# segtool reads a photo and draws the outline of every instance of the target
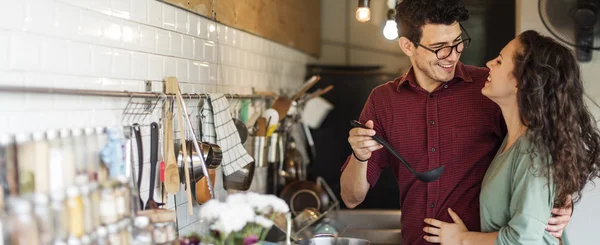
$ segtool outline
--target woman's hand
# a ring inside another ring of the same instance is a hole
[[[428,218],[423,221],[428,224],[432,227],[424,227],[424,231],[430,235],[423,236],[425,240],[432,243],[440,243],[443,245],[461,245],[463,236],[468,230],[458,215],[453,211],[449,207],[448,212],[455,223],[448,223],[444,222],[434,219]]]

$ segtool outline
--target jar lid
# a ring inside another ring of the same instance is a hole
[[[72,134],[72,136],[76,137],[81,135],[82,134],[82,130],[77,128],[71,130]]]
[[[48,130],[46,133],[46,138],[49,140],[53,140],[57,138],[58,134],[59,133],[55,130]]]
[[[81,194],[85,196],[89,194],[91,187],[90,189],[91,184],[83,184],[81,187],[80,192],[81,190]]]
[[[51,199],[54,201],[61,201],[65,199],[65,193],[62,191],[54,191],[51,195]]]
[[[80,245],[81,243],[81,242],[78,238],[74,237],[70,237],[68,240],[68,245]]]
[[[70,130],[68,129],[60,129],[60,137],[62,138],[66,138],[70,136],[71,134],[70,135]]]
[[[13,142],[14,138],[11,135],[7,134],[4,134],[0,135],[0,145],[7,145]]]
[[[31,135],[33,135],[33,140],[38,141],[43,140],[44,138],[44,133],[42,132],[35,132]]]
[[[80,240],[81,240],[81,243],[85,245],[86,244],[91,244],[91,240],[89,236],[87,235],[83,235]]]
[[[71,198],[79,196],[79,194],[80,192],[78,187],[76,186],[71,186],[69,187],[68,187],[67,191],[67,195],[70,199]]]
[[[20,133],[16,135],[15,138],[16,143],[20,144],[23,143],[24,143],[31,140],[31,139],[30,135],[22,133]]]
[[[92,128],[85,128],[84,130],[84,134],[87,136],[89,136],[93,134],[95,130]]]
[[[47,206],[49,203],[49,199],[50,199],[48,195],[37,193],[35,193],[32,198],[35,206]]]
[[[67,243],[65,241],[61,240],[55,240],[53,243],[53,245],[67,245]]]
[[[144,216],[136,216],[134,220],[134,226],[140,228],[147,227],[150,223],[150,219],[148,217]]]
[[[101,226],[97,228],[97,232],[96,233],[97,237],[102,238],[107,236],[108,234],[107,228],[103,226]]]
[[[119,231],[119,227],[115,224],[112,224],[108,225],[108,233],[111,234],[117,233]]]
[[[18,197],[8,197],[7,203],[8,203],[9,210],[13,211],[12,212],[20,214],[27,213],[31,212],[32,208],[32,207],[31,203],[26,200],[26,199]]]

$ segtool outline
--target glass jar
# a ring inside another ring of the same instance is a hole
[[[155,223],[154,226],[154,242],[157,244],[169,244],[174,241],[177,240],[177,232],[176,223],[174,222],[163,222],[161,223]]]
[[[107,230],[108,228],[108,241],[110,245],[121,245],[120,230],[118,225],[116,224],[110,224],[112,225],[108,225]]]
[[[150,219],[145,216],[137,216],[134,220],[133,234],[132,239],[132,245],[154,245],[153,238],[153,227],[150,223]]]
[[[93,205],[91,201],[90,194],[90,185],[88,184],[82,184],[81,189],[81,196],[83,208],[83,223],[84,233],[88,235],[94,231],[93,210]]]
[[[96,229],[96,234],[97,240],[96,238],[97,244],[98,245],[109,245],[108,234],[107,228],[104,226],[99,226],[97,230]]]
[[[130,219],[124,219],[119,222],[120,233],[121,241],[121,245],[130,245],[131,243],[131,234],[130,229],[131,231]]]
[[[66,202],[68,211],[69,221],[69,231],[71,236],[75,238],[79,238],[84,235],[84,222],[83,215],[84,217],[83,208],[83,202],[79,193],[79,189],[75,186],[70,186],[67,191],[67,198]]]
[[[100,220],[103,225],[108,225],[113,224],[118,221],[117,203],[114,190],[112,181],[107,181],[102,184],[100,201],[99,210],[100,216]]]
[[[99,186],[97,182],[94,182],[90,183],[90,199],[92,207],[92,214],[91,219],[92,217],[93,230],[96,231],[101,226],[100,211],[100,190]]]
[[[153,229],[153,239],[156,245],[157,244],[165,244],[169,242],[169,235],[167,229],[168,223],[155,223]]]
[[[11,225],[7,227],[10,233],[6,234],[10,237],[10,243],[6,245],[40,245],[39,234],[35,217],[32,211],[32,207],[31,203],[24,199],[16,197],[12,197],[8,199],[8,208],[9,210],[7,222],[6,223]]]
[[[38,194],[33,195],[34,211],[37,225],[40,236],[40,243],[43,245],[52,245],[54,238],[53,215],[51,211],[50,201],[48,195]]]
[[[129,190],[125,184],[123,183],[118,183],[115,187],[115,197],[116,201],[118,218],[121,219],[128,217],[129,217],[130,211],[129,201],[130,199],[129,194]]]

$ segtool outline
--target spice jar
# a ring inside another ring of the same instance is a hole
[[[133,234],[132,239],[132,245],[154,245],[153,238],[153,227],[150,223],[150,218],[143,216],[137,216],[134,220]]]
[[[110,245],[121,245],[121,240],[119,232],[120,231],[118,225],[116,224],[110,224],[112,225],[108,225],[108,241]]]
[[[99,186],[97,182],[93,182],[89,184],[90,190],[90,198],[92,209],[92,217],[91,215],[93,226],[93,230],[97,230],[101,225],[100,212],[100,191]]]
[[[65,206],[65,197],[64,192],[59,191],[52,193],[51,199],[52,201],[53,223],[54,227],[55,235],[54,239],[57,240],[66,241],[68,237],[69,228],[68,219],[68,215],[67,210]]]
[[[156,244],[165,244],[165,243],[169,242],[168,235],[166,229],[166,227],[168,223],[155,223],[154,226],[154,232],[153,239]]]
[[[154,242],[157,244],[168,244],[177,239],[177,237],[176,226],[174,222],[164,222],[160,223],[155,223],[154,226]]]
[[[97,240],[97,245],[109,245],[108,234],[107,228],[103,226],[100,226],[96,231]]]
[[[80,238],[84,234],[83,203],[79,193],[79,189],[75,186],[70,186],[67,190],[67,198],[66,202],[68,210],[69,222],[69,227],[70,235],[76,238]]]
[[[130,233],[131,228],[130,223],[130,219],[124,219],[119,222],[120,233],[121,241],[121,245],[129,245],[131,244],[130,239],[131,241],[131,231]]]
[[[117,210],[118,218],[121,219],[128,217],[130,213],[130,209],[129,202],[130,199],[129,194],[129,190],[125,184],[121,182],[121,183],[116,184],[115,189],[115,195],[117,207]]]
[[[116,202],[114,190],[113,185],[114,187],[114,182],[110,181],[106,181],[102,183],[101,196],[99,209],[100,215],[100,220],[103,225],[109,225],[114,223],[118,221],[117,203]]]
[[[89,235],[89,234],[93,232],[94,228],[93,219],[93,207],[90,196],[90,185],[85,183],[81,185],[81,197],[83,208],[83,223],[84,233]]]

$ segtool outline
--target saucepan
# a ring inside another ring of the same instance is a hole
[[[318,183],[311,181],[295,181],[285,187],[281,192],[280,197],[288,204],[293,215],[297,215],[301,213],[304,209],[309,208],[313,208],[318,211],[322,213],[326,211],[329,207],[330,203],[329,197],[324,189]]]

